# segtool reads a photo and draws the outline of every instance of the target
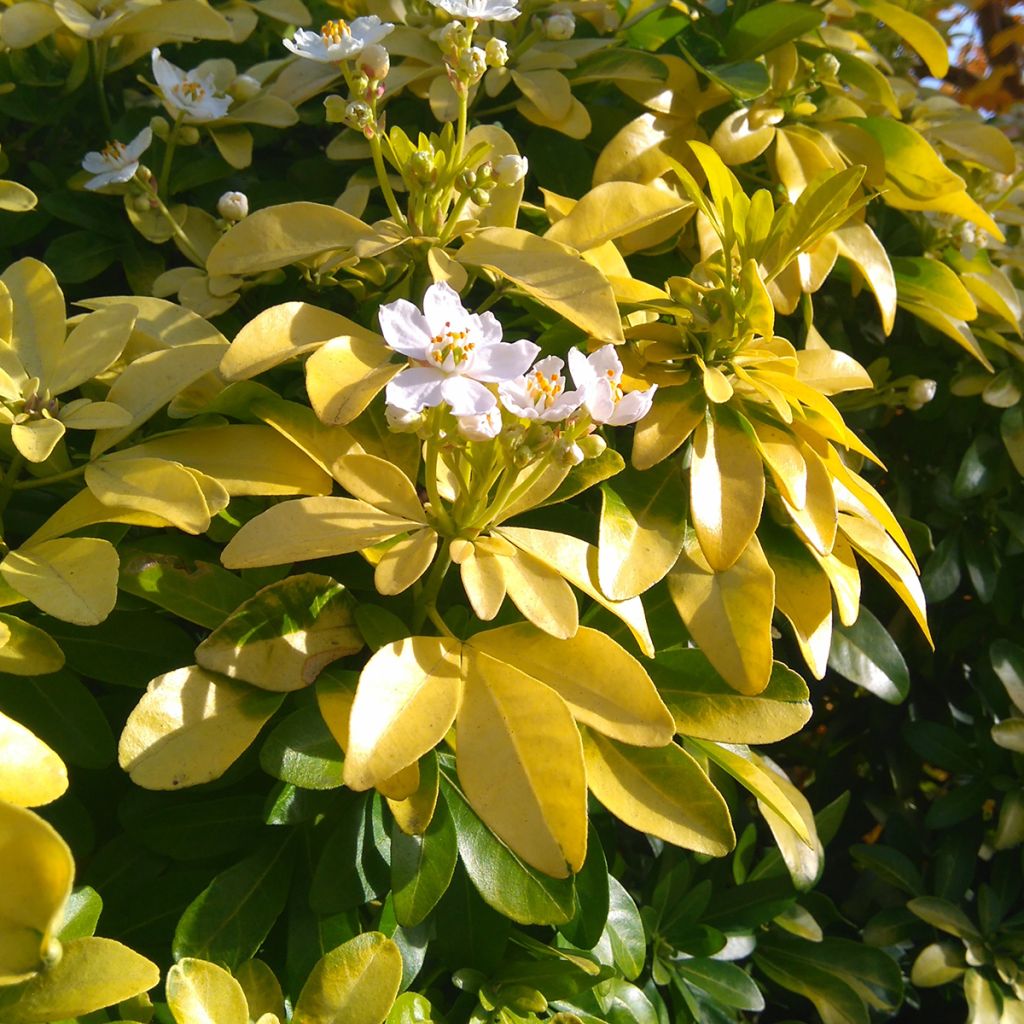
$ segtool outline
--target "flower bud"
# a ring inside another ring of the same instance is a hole
[[[481,442],[491,440],[500,433],[502,426],[502,420],[499,406],[495,406],[485,413],[477,415],[465,415],[457,417],[457,421],[459,433],[468,440]]]
[[[813,115],[817,110],[817,105],[808,100],[804,99],[794,104],[792,108],[792,115],[799,117],[805,117]]]
[[[508,48],[505,41],[496,37],[492,37],[487,42],[485,48],[485,56],[488,67],[496,68],[505,66],[508,61]]]
[[[350,126],[359,130],[363,130],[370,126],[373,119],[372,111],[368,104],[361,101],[355,100],[350,102],[345,106],[344,122]]]
[[[248,199],[244,192],[232,191],[227,191],[218,199],[217,208],[218,214],[226,220],[236,222],[242,220],[248,215],[249,209]]]
[[[937,389],[937,381],[930,379],[923,379],[919,378],[908,387],[905,402],[907,408],[916,411],[933,400]]]
[[[149,123],[150,129],[155,137],[161,140],[166,140],[169,134],[170,125],[166,118],[159,115],[152,117]]]
[[[815,62],[815,73],[818,79],[826,81],[832,81],[836,79],[841,67],[839,60],[830,51],[820,55]]]
[[[180,145],[189,146],[197,144],[200,139],[200,134],[198,128],[193,125],[180,125],[178,131],[177,140]]]
[[[385,408],[385,419],[390,430],[397,433],[414,433],[421,427],[425,420],[423,412],[412,412],[401,409],[388,403]]]
[[[436,173],[432,154],[423,150],[416,150],[409,159],[408,168],[409,172],[414,179],[422,184],[432,184],[436,177]]]
[[[465,170],[459,174],[457,181],[457,185],[460,191],[469,191],[476,187],[477,183],[477,176],[475,172],[470,170]]]
[[[462,53],[459,58],[459,72],[468,82],[473,83],[479,80],[487,69],[486,54],[482,48],[474,46]]]
[[[546,39],[553,41],[564,41],[572,38],[575,32],[575,18],[569,12],[560,12],[551,15],[544,23],[544,34]]]
[[[554,450],[555,456],[561,464],[572,467],[580,464],[585,460],[585,455],[580,445],[563,438],[557,441]]]
[[[525,176],[528,170],[528,162],[527,158],[513,154],[509,154],[500,158],[494,166],[494,175],[498,184],[506,187],[514,185],[521,181]]]
[[[243,102],[253,99],[262,89],[261,83],[251,75],[242,74],[235,77],[228,87],[227,94],[233,97],[236,101]]]
[[[142,194],[138,194],[131,200],[132,208],[141,213],[149,211],[155,204],[148,195]]]
[[[484,207],[489,205],[491,197],[490,192],[486,189],[477,187],[471,190],[471,199],[477,206]]]
[[[579,440],[578,445],[585,458],[595,458],[601,455],[607,449],[607,443],[598,433],[592,433]]]
[[[370,80],[377,81],[383,80],[388,75],[390,68],[390,59],[389,54],[385,47],[375,42],[364,47],[359,57],[359,68]]]
[[[438,43],[443,53],[455,57],[468,45],[470,37],[464,25],[458,21],[452,21],[443,27],[438,34]]]

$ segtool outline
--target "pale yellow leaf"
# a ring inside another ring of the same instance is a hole
[[[177,1024],[248,1024],[250,1017],[244,992],[238,981],[220,966],[200,959],[184,957],[171,967],[166,978],[166,1001]]]
[[[380,337],[350,334],[337,337],[324,344],[306,361],[306,384],[310,402],[320,419],[327,424],[347,424],[356,418],[385,386],[402,368],[402,364],[390,362],[391,352]]]
[[[29,377],[39,377],[47,387],[60,366],[65,339],[65,301],[56,279],[47,266],[34,258],[27,257],[10,265],[0,277],[10,294],[13,304],[12,347]]]
[[[422,577],[432,563],[437,549],[438,536],[432,528],[423,528],[389,546],[375,567],[374,582],[378,592],[389,596],[402,593]]]
[[[575,635],[578,625],[578,607],[575,596],[561,575],[533,556],[514,548],[511,555],[500,557],[502,578],[509,597],[526,619],[555,638],[566,639]]]
[[[62,760],[50,747],[22,725],[0,712],[0,800],[21,807],[34,807],[50,803],[63,795],[68,785],[67,770]]]

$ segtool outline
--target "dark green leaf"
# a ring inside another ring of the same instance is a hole
[[[421,923],[441,898],[451,881],[458,857],[458,847],[455,829],[446,801],[442,799],[437,801],[433,818],[423,836],[409,836],[393,823],[391,831],[391,883],[396,921],[404,927],[412,927]]]
[[[831,669],[890,704],[899,704],[906,698],[910,687],[909,671],[900,650],[882,625],[868,609],[862,606],[857,620],[850,626],[835,623],[828,663]]]
[[[342,785],[343,753],[323,720],[316,704],[299,709],[286,717],[267,736],[260,751],[260,764],[267,773],[278,779],[306,789],[323,790],[338,788]]]

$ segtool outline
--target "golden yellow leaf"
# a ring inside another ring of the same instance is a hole
[[[166,984],[166,998],[168,1006],[177,1024],[248,1024],[250,1016],[244,991],[238,981],[220,966],[200,959],[185,957],[172,966],[167,975]]]
[[[400,799],[388,798],[388,805],[399,827],[408,835],[421,835],[425,832],[433,817],[439,794],[439,774],[436,755],[430,752],[419,761],[418,784],[415,790]]]
[[[690,509],[694,527],[702,551],[712,569],[723,571],[729,568],[747,547],[760,519],[765,490],[764,473],[757,447],[740,426],[726,414],[708,414],[694,432],[690,474]]]
[[[784,494],[782,500],[788,514],[808,543],[823,555],[828,555],[834,544],[837,525],[837,506],[831,476],[819,456],[807,445],[802,445],[801,452],[807,471],[806,499],[803,508],[799,509],[789,504]]]
[[[429,751],[442,740],[454,721],[462,696],[461,642],[443,637],[419,636],[396,641],[378,650],[363,669],[350,714],[344,776],[346,785],[356,790],[365,790],[385,781]]]
[[[888,254],[870,226],[865,223],[846,223],[833,232],[840,254],[855,265],[874,294],[881,314],[883,331],[887,335],[891,333],[896,312],[897,294],[895,277]]]
[[[870,376],[858,362],[846,353],[827,347],[800,350],[797,354],[798,365],[797,370],[798,378],[826,395],[831,395],[851,390],[872,388],[873,384]]]
[[[670,741],[674,733],[672,717],[643,666],[610,637],[598,630],[582,626],[571,640],[559,640],[538,631],[536,627],[522,623],[475,634],[467,644],[483,658],[505,663],[514,673],[529,677],[551,688],[564,700],[577,720],[617,740],[641,746],[661,746]]]
[[[364,332],[360,334],[346,334],[335,338],[323,345],[306,361],[306,383],[308,396],[315,412],[325,424],[347,424],[356,418],[372,400],[402,368],[402,364],[390,362],[392,354],[379,336]]]
[[[427,527],[397,541],[384,552],[375,569],[374,582],[377,589],[381,594],[392,595],[402,593],[422,577],[433,561],[437,549],[438,537],[434,530]]]
[[[48,459],[65,434],[65,426],[61,420],[46,417],[39,419],[33,419],[13,424],[10,429],[11,440],[18,451],[27,461],[40,464]]]
[[[427,522],[423,506],[411,481],[396,465],[376,456],[362,453],[352,453],[344,456],[333,465],[332,470],[336,480],[353,496],[391,515],[422,524]]]
[[[104,540],[93,538],[62,538],[32,543],[8,554],[0,565],[0,573],[9,585],[46,613],[63,620],[81,625],[96,625],[107,617],[116,602],[119,560],[114,546]]]
[[[564,75],[555,70],[539,70],[524,72],[513,69],[511,73],[512,79],[526,98],[540,111],[544,118],[550,122],[556,122],[565,118],[571,110],[573,98],[569,81]]]
[[[502,578],[509,597],[526,619],[553,637],[564,639],[574,636],[578,627],[578,606],[574,594],[561,575],[536,558],[513,547],[511,555],[499,556]]]
[[[67,790],[68,780],[66,767],[60,757],[45,743],[19,723],[0,712],[0,800],[21,807],[34,807],[49,803],[60,797]]]
[[[467,799],[486,825],[528,864],[558,879],[580,869],[587,853],[586,781],[580,737],[567,704],[553,690],[501,661],[479,657],[469,645],[464,650],[465,689],[456,724],[457,770]]]
[[[121,354],[129,338],[137,316],[137,310],[129,304],[104,307],[81,318],[74,325],[64,346],[63,357],[54,377],[46,382],[53,394],[61,394],[77,387],[108,369]]]
[[[74,870],[72,855],[66,843],[52,827],[32,812],[0,801],[0,871],[5,881],[0,888],[0,984],[8,984],[24,980],[60,954],[60,946],[53,934],[62,922],[65,905],[70,895]]]
[[[661,389],[655,396],[651,411],[638,424],[635,431],[631,460],[634,467],[639,470],[647,470],[667,457],[686,441],[705,416],[706,398],[702,387],[695,383],[678,387]]]
[[[750,420],[759,453],[780,492],[791,506],[800,510],[805,506],[807,494],[807,466],[798,442],[790,431],[754,418]]]
[[[627,825],[681,847],[714,856],[724,856],[735,844],[735,836],[726,802],[696,761],[675,743],[652,749],[631,747],[587,731],[584,740],[588,783],[596,799]]]
[[[190,665],[160,676],[150,682],[146,692],[129,716],[119,742],[119,763],[137,785],[147,789],[170,790],[201,784],[220,777],[248,747],[282,701],[283,695],[267,692]]]
[[[489,544],[490,538],[483,537],[474,543],[472,552],[460,562],[460,571],[463,587],[475,614],[483,621],[489,621],[496,616],[505,598],[506,592],[502,564],[502,560]]]
[[[242,989],[248,1009],[248,1019],[258,1022],[265,1014],[272,1014],[280,1021],[286,1018],[284,998],[280,984],[270,967],[261,959],[250,959],[239,966],[234,972],[235,978]]]
[[[718,672],[732,686],[742,693],[755,694],[764,689],[770,677],[772,661],[771,621],[774,608],[774,576],[757,539],[753,535],[746,549],[729,569],[718,573],[711,569],[696,543],[688,544],[668,578],[670,595],[687,629]]]
[[[747,108],[741,108],[728,115],[722,120],[713,134],[710,143],[725,163],[732,166],[748,163],[762,154],[775,138],[775,124],[763,121],[754,124],[751,118],[751,111]]]
[[[58,671],[64,664],[64,654],[54,640],[40,628],[13,615],[0,614],[0,672],[21,676],[44,675]],[[18,603],[20,595],[9,589],[6,604]]]
[[[33,258],[24,258],[10,265],[0,277],[10,294],[13,304],[13,316],[11,346],[29,377],[39,377],[47,386],[56,375],[62,360],[62,353],[65,342],[65,303],[63,294],[53,274],[45,264]]]
[[[852,547],[841,534],[838,534],[832,552],[827,556],[821,556],[812,547],[807,549],[827,575],[835,597],[840,620],[846,626],[852,625],[859,615],[861,584],[860,575]]]
[[[388,514],[358,500],[340,497],[322,496],[296,499],[274,506],[243,525],[222,552],[222,563],[230,569],[289,563],[357,551],[420,525]]]

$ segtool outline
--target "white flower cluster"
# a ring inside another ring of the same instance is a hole
[[[530,341],[503,342],[501,326],[492,313],[474,314],[465,309],[457,292],[442,282],[427,288],[421,310],[403,298],[380,308],[380,328],[389,347],[411,361],[385,388],[389,422],[397,429],[413,428],[425,409],[446,405],[458,421],[461,433],[472,441],[494,438],[502,431],[501,407],[517,419],[546,424],[562,422],[585,413],[593,424],[624,425],[636,422],[648,413],[657,386],[625,394],[621,386],[623,368],[613,345],[605,345],[588,357],[574,348],[567,354],[575,390],[568,390],[563,360],[552,355],[533,363],[541,349]]]

